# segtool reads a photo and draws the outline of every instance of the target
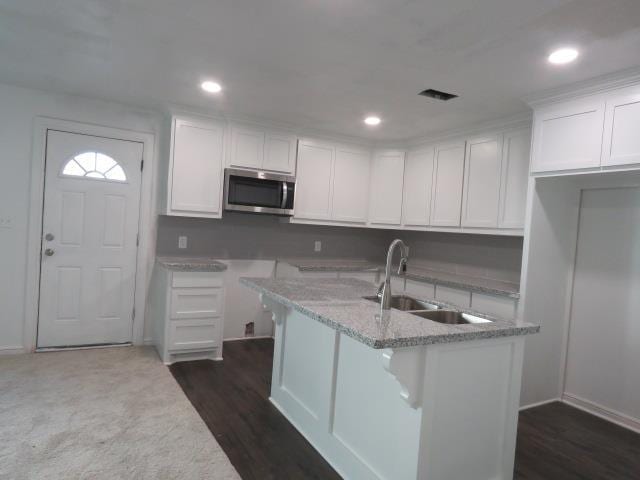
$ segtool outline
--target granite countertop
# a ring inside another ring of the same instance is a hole
[[[160,256],[155,259],[162,266],[173,271],[215,272],[222,272],[227,269],[227,265],[213,258],[203,257],[190,257],[168,256]]]
[[[454,325],[442,324],[391,308],[382,318],[379,305],[361,297],[375,294],[376,288],[372,283],[352,278],[331,279],[321,278],[304,279],[296,278],[284,279],[240,278],[241,283],[262,294],[266,298],[294,309],[375,349],[414,346],[531,334],[539,332],[539,326],[503,320],[427,299],[423,299],[450,309],[475,314],[493,321],[489,323]]]
[[[477,292],[505,296],[516,299],[520,298],[519,284],[491,279],[411,266],[410,260],[404,277],[414,280],[456,288],[461,288]],[[363,259],[358,260],[344,259],[283,259],[282,261],[297,267],[301,271],[334,271],[338,272],[373,271],[384,271],[384,265]]]

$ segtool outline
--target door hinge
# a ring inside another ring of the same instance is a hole
[[[141,165],[140,170],[143,171],[144,161],[145,160],[141,160]]]

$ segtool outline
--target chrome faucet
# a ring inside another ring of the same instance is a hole
[[[406,268],[408,257],[408,248],[401,239],[396,239],[391,244],[388,251],[387,256],[385,272],[385,278],[379,287],[377,295],[380,300],[381,310],[390,310],[392,294],[391,293],[391,265],[395,248],[398,246],[400,247],[401,258],[398,268],[398,274],[406,273]]]

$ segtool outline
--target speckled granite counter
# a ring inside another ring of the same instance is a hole
[[[241,283],[261,293],[267,298],[296,310],[373,348],[406,347],[439,343],[459,342],[480,339],[531,334],[539,332],[539,326],[528,324],[521,324],[492,318],[486,315],[478,315],[493,320],[491,323],[455,325],[447,325],[424,319],[408,313],[393,309],[389,311],[388,317],[381,318],[379,305],[361,297],[375,294],[376,288],[374,284],[361,280],[348,278],[334,279],[303,279],[297,278],[279,279],[241,278]],[[454,310],[477,313],[461,309],[428,299],[424,299]]]
[[[516,299],[520,297],[519,284],[485,278],[446,272],[437,270],[415,267],[409,262],[406,277],[413,280],[427,282],[433,284],[465,289],[477,292],[505,296]],[[344,259],[284,259],[280,260],[296,267],[301,271],[328,271],[345,272],[368,271],[384,271],[384,265],[363,259],[358,260]]]
[[[227,269],[227,265],[212,258],[202,257],[187,257],[165,256],[156,257],[156,261],[162,266],[173,271],[184,271],[207,272],[222,272]]]

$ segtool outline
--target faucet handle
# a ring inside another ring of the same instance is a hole
[[[405,274],[407,269],[407,259],[403,257],[404,258],[401,258],[398,269],[398,275]]]
[[[379,286],[376,296],[380,299],[382,299],[384,288],[385,282],[381,282],[381,283]]]

